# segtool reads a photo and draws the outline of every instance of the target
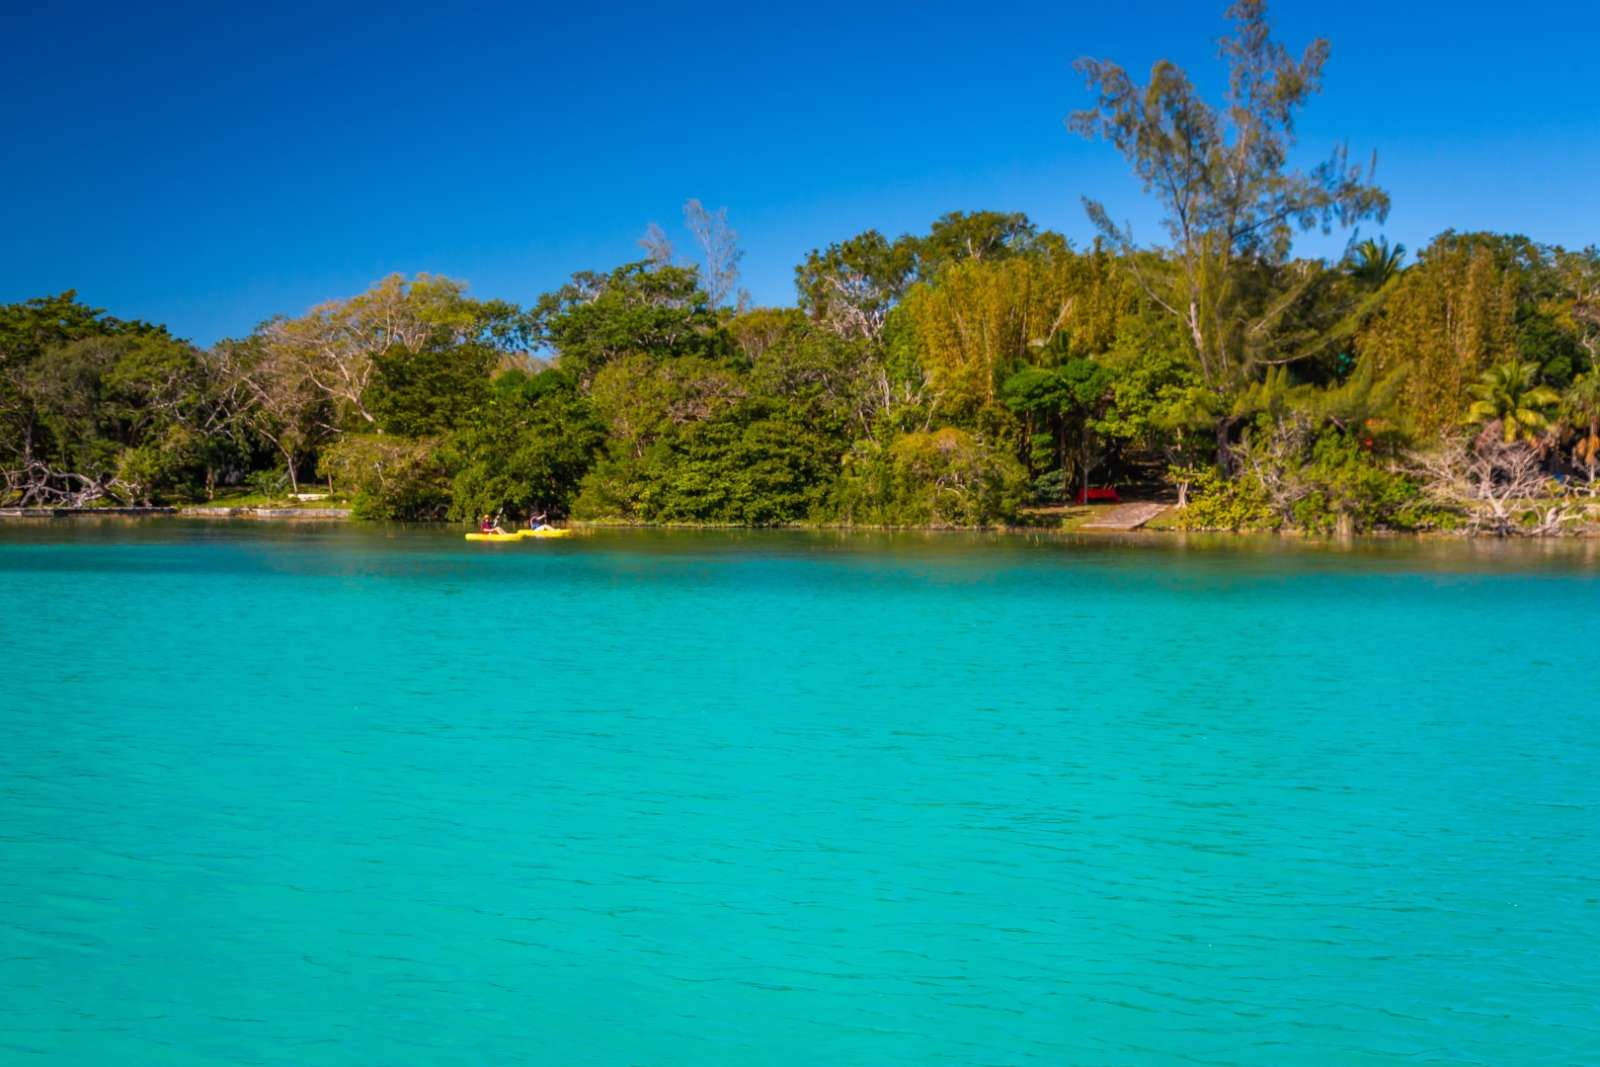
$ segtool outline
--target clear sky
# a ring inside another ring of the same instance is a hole
[[[636,240],[652,219],[680,238],[679,206],[690,196],[726,208],[746,250],[744,283],[759,303],[793,302],[792,268],[808,249],[874,226],[891,235],[921,229],[947,209],[1019,210],[1081,242],[1091,236],[1078,198],[1093,194],[1150,239],[1157,217],[1111,147],[1075,140],[1062,118],[1089,99],[1070,62],[1083,53],[1114,59],[1141,76],[1157,58],[1170,57],[1214,89],[1223,0],[873,5],[818,0],[802,5],[382,4],[357,11],[342,4],[12,4],[0,22],[0,145],[0,302],[70,289],[118,315],[160,321],[201,343],[247,331],[262,318],[356,292],[387,272],[430,270],[469,280],[474,294],[528,303],[578,269],[601,269],[638,256]],[[1281,0],[1272,7],[1279,34],[1296,52],[1316,34],[1333,42],[1324,93],[1304,115],[1299,132],[1308,159],[1347,139],[1355,156],[1375,150],[1395,207],[1383,232],[1415,248],[1446,227],[1511,231],[1577,247],[1600,241],[1599,2],[1477,3],[1467,0]]]

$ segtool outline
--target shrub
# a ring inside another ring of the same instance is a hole
[[[963,429],[945,428],[936,431],[905,433],[886,446],[860,446],[847,457],[835,500],[835,515],[844,522],[880,525],[967,526],[990,524],[1010,519],[1026,499],[1030,488],[1026,471],[1012,454],[992,447]]]
[[[449,505],[449,483],[435,454],[437,442],[431,438],[412,439],[398,435],[348,435],[323,450],[318,463],[318,473],[353,492],[352,515],[362,519],[431,520],[442,518]]]
[[[1312,533],[1353,533],[1382,529],[1415,530],[1446,525],[1447,513],[1429,500],[1418,480],[1371,452],[1371,439],[1333,428],[1314,435],[1304,427],[1285,422],[1274,425],[1267,434],[1242,449],[1240,469],[1232,480],[1223,480],[1216,471],[1175,467],[1168,475],[1173,482],[1189,482],[1190,506],[1179,512],[1178,525],[1190,529],[1262,530],[1289,527]]]
[[[1188,504],[1177,513],[1176,526],[1189,530],[1277,530],[1281,525],[1281,519],[1273,510],[1259,480],[1247,476],[1225,481],[1213,468],[1173,468],[1169,473],[1169,479],[1188,484]]]

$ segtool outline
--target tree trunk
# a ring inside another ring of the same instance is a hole
[[[1082,468],[1082,486],[1084,503],[1088,504],[1090,481],[1090,453],[1087,429],[1082,438],[1081,462]]]
[[[1230,480],[1238,468],[1231,440],[1233,428],[1237,420],[1234,416],[1223,416],[1217,421],[1215,432],[1217,453],[1216,462],[1224,478]]]
[[[1065,471],[1067,466],[1068,452],[1067,431],[1065,421],[1058,419],[1056,438],[1058,450],[1058,465],[1063,472],[1063,491],[1066,491]]]

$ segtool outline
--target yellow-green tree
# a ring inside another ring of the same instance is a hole
[[[1517,281],[1498,259],[1489,243],[1475,236],[1461,237],[1447,233],[1422,254],[1418,264],[1402,274],[1388,294],[1381,312],[1357,335],[1357,349],[1381,377],[1404,367],[1408,371],[1402,403],[1415,431],[1429,438],[1459,423],[1469,388],[1487,368],[1516,357]]]
[[[1090,253],[1016,257],[994,261],[968,260],[945,267],[936,282],[919,284],[908,293],[899,311],[908,323],[935,412],[946,419],[971,420],[980,410],[998,406],[1003,383],[1022,366],[1056,363],[1064,353],[1098,353],[1114,344],[1119,318],[1136,307],[1137,295],[1130,281],[1115,269],[1110,255],[1097,248]]]

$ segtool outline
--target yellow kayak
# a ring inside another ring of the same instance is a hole
[[[563,528],[551,528],[542,530],[524,529],[502,533],[470,532],[464,535],[467,541],[502,542],[518,541],[526,538],[555,538],[571,536],[571,530]]]

